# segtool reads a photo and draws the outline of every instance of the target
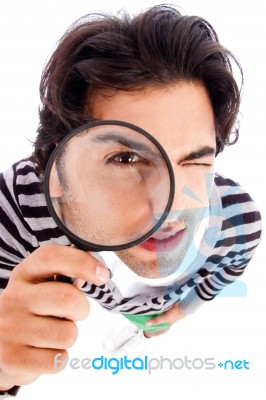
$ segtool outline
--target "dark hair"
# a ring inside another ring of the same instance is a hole
[[[230,144],[230,134],[235,133],[234,144],[238,137],[238,129],[236,125],[240,102],[240,91],[232,73],[233,63],[239,68],[242,81],[242,72],[241,67],[235,56],[220,44],[216,33],[210,24],[201,17],[182,15],[176,7],[165,5],[158,5],[132,18],[124,11],[115,16],[107,14],[89,14],[76,21],[64,34],[43,72],[40,87],[40,94],[42,105],[39,112],[40,120],[33,156],[39,167],[39,172],[43,172],[51,152],[62,138],[73,129],[89,121],[93,116],[88,115],[87,107],[91,93],[95,90],[116,89],[130,91],[139,90],[151,85],[164,85],[174,83],[181,80],[203,82],[213,106],[216,124],[217,154],[222,151],[225,145]]]

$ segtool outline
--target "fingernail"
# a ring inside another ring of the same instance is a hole
[[[105,267],[99,264],[98,264],[96,268],[96,278],[99,283],[102,284],[106,283],[110,278],[110,270]]]
[[[87,284],[87,282],[81,279],[77,278],[76,278],[73,284],[75,286],[80,289],[85,287]]]
[[[152,321],[147,321],[146,324],[147,326],[151,326],[154,325]]]

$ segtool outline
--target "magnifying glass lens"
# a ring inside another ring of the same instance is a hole
[[[145,239],[155,231],[163,221],[171,206],[173,190],[173,176],[169,160],[158,142],[146,132],[139,128],[127,123],[102,121],[97,123],[88,124],[82,128],[72,133],[60,143],[51,157],[46,174],[46,197],[50,212],[58,224],[70,238],[77,240],[91,248],[99,246],[106,249],[129,247]]]

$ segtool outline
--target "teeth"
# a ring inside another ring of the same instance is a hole
[[[178,231],[173,231],[171,232],[158,232],[151,237],[155,239],[156,240],[164,240],[169,238],[175,235]]]

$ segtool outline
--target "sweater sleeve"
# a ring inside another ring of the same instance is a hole
[[[12,269],[39,247],[49,243],[56,243],[64,245],[70,245],[69,241],[62,233],[50,215],[47,206],[43,189],[43,181],[36,173],[36,166],[31,157],[28,157],[18,162],[0,175],[0,281],[0,291],[6,287]]]
[[[32,252],[39,245],[30,227],[23,216],[19,202],[16,193],[18,174],[18,166],[21,165],[20,172],[27,163],[25,162],[20,164],[16,164],[6,171],[0,174],[0,247],[0,290],[4,289],[7,285],[8,279],[13,268]]]
[[[212,255],[208,257],[205,263],[190,280],[186,287],[191,289],[185,292],[184,296],[180,301],[180,309],[186,314],[190,314],[196,311],[202,305],[218,296],[241,297],[246,295],[246,288],[243,282],[240,281],[231,288],[227,286],[233,283],[244,273],[245,269],[250,262],[261,239],[262,227],[261,216],[256,205],[249,196],[245,193],[246,207],[238,207],[238,213],[232,213],[234,202],[243,200],[243,194],[241,193],[242,198],[238,195],[228,195],[223,198],[223,210],[228,210],[221,229],[221,236],[214,247]]]
[[[227,290],[229,285],[233,283],[240,278],[251,259],[252,255],[248,254],[247,256],[240,259],[238,265],[234,265],[221,267],[219,271],[214,273],[209,273],[203,269],[200,272],[203,276],[205,271],[206,276],[201,281],[188,291],[184,298],[179,303],[179,307],[184,314],[191,314],[198,310],[203,304],[214,299],[218,295],[227,297],[241,297],[246,295],[246,288],[243,282],[239,281],[238,284],[231,288],[231,291]]]

